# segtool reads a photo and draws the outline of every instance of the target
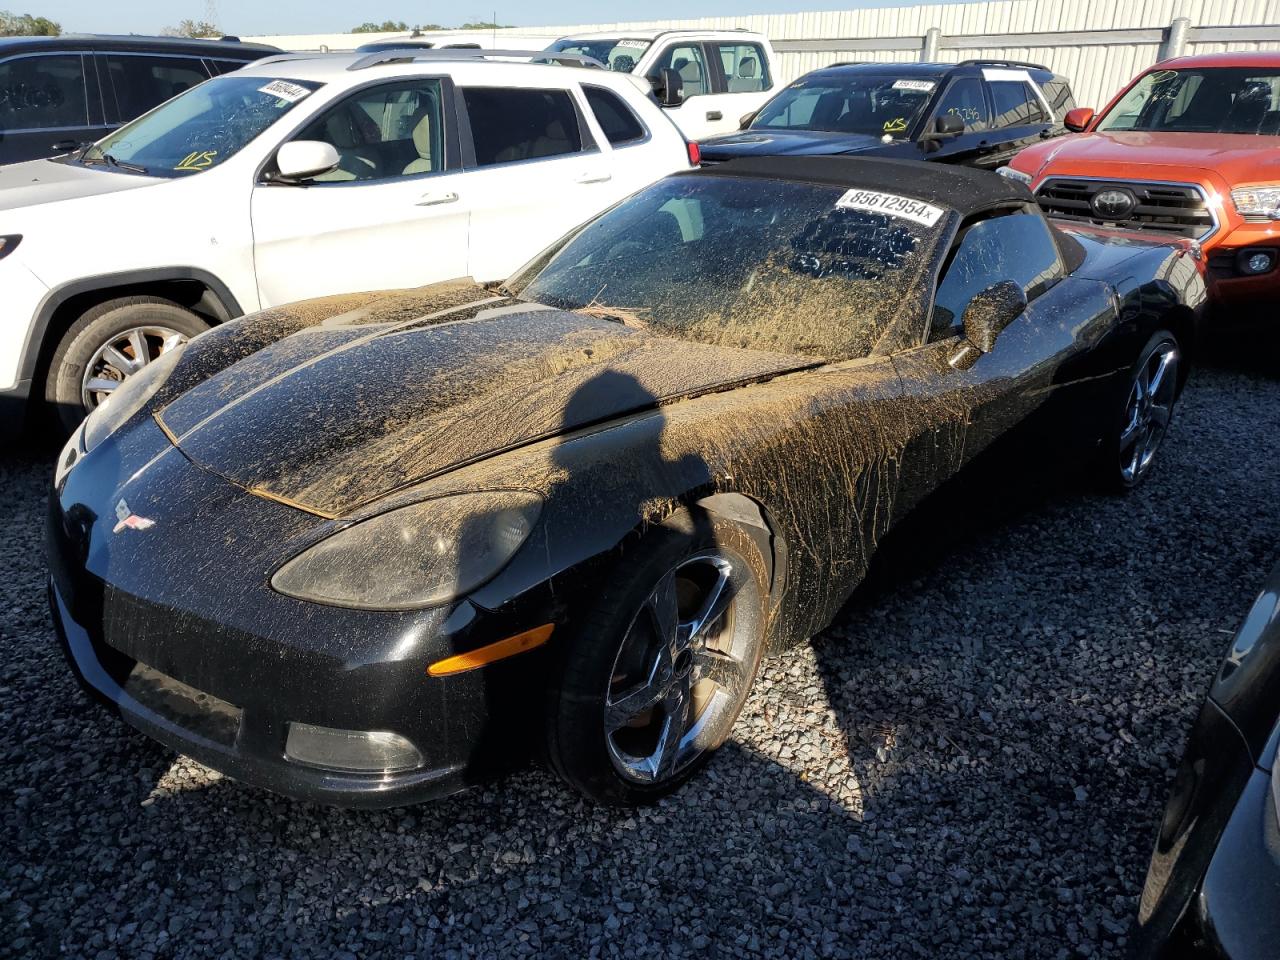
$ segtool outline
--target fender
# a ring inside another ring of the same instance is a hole
[[[72,281],[51,289],[39,305],[23,346],[18,376],[19,380],[34,380],[43,348],[45,337],[53,317],[59,308],[74,297],[102,290],[143,286],[149,283],[180,280],[195,281],[203,284],[212,292],[229,320],[244,316],[244,311],[226,284],[213,274],[198,268],[178,266],[129,271],[93,276]]]

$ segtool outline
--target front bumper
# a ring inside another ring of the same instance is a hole
[[[309,603],[280,595],[269,588],[270,571],[289,553],[300,531],[314,529],[318,518],[248,493],[188,462],[148,419],[84,457],[50,499],[48,525],[51,606],[57,631],[71,667],[86,689],[147,735],[238,780],[295,798],[346,807],[389,807],[439,798],[527,761],[542,707],[544,650],[536,650],[468,673],[432,678],[425,669],[438,659],[474,649],[551,619],[544,593],[485,610],[465,600],[434,610],[391,612],[351,610]],[[410,740],[422,757],[422,765],[406,773],[339,774],[287,759],[286,744],[291,722],[350,731],[386,731]],[[166,699],[141,697],[138,676],[143,672],[161,685],[191,692],[173,710]],[[115,522],[124,503],[149,523],[139,530]]]

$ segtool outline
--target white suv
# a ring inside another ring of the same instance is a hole
[[[505,278],[554,240],[624,197],[669,173],[691,167],[694,149],[631,79],[602,70],[513,61],[516,54],[476,50],[276,56],[194,87],[77,155],[0,168],[0,434],[19,427],[30,396],[45,396],[70,427],[128,376],[173,345],[219,322],[282,303],[346,292],[414,286],[466,276],[485,283]]]
[[[629,73],[647,82],[655,96],[685,135],[694,141],[739,130],[743,117],[760,109],[778,87],[772,46],[765,36],[743,30],[687,30],[628,29],[611,32],[578,34],[563,38],[547,47],[547,52],[590,56],[614,72]]]

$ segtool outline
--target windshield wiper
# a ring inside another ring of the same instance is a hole
[[[100,164],[109,165],[131,173],[145,174],[149,172],[146,167],[117,159],[109,153],[102,153],[94,157],[89,157],[86,150],[79,158],[80,163],[87,165]]]

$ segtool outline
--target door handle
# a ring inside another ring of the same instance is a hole
[[[415,204],[419,206],[431,206],[452,203],[458,201],[459,195],[455,192],[450,191],[442,193],[428,193],[423,195]]]
[[[603,172],[595,173],[587,172],[578,176],[574,182],[584,185],[607,182],[613,178],[610,172]]]
[[[722,111],[708,111],[705,116],[707,121],[719,121],[723,119]]]

